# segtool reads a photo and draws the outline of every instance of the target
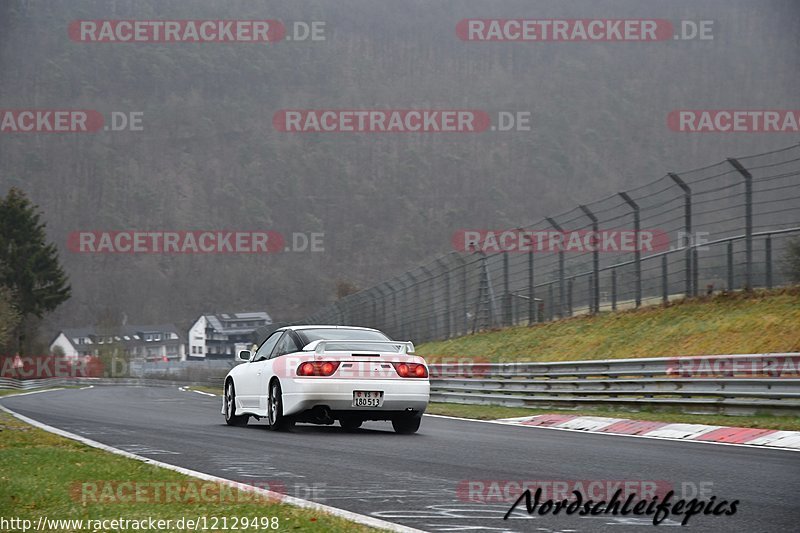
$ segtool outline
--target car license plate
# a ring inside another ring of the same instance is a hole
[[[353,398],[352,407],[379,407],[382,405],[383,397],[383,392],[379,391],[353,391]]]

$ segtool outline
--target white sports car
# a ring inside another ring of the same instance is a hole
[[[266,418],[271,430],[285,430],[300,422],[331,425],[336,419],[345,430],[356,430],[365,420],[390,420],[397,433],[413,433],[417,431],[429,400],[428,368],[424,359],[413,354],[414,348],[412,342],[394,341],[378,330],[358,327],[305,325],[280,328],[270,335],[254,353],[244,350],[237,353],[237,359],[245,362],[231,369],[224,381],[223,414],[228,425],[245,426],[251,416],[257,419]]]

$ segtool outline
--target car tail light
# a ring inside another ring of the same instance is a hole
[[[321,362],[304,362],[299,365],[296,372],[298,376],[331,376],[338,368],[341,362],[335,361],[323,361]]]
[[[396,371],[400,377],[407,378],[428,378],[428,370],[424,364],[414,363],[399,363],[395,362],[393,364]]]

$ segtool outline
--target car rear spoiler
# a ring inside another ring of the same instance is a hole
[[[305,346],[303,350],[312,350],[317,354],[323,354],[326,350],[327,345],[345,344],[348,345],[364,345],[369,346],[382,345],[391,346],[394,348],[386,351],[396,352],[398,345],[401,350],[396,353],[405,354],[414,354],[415,348],[411,341],[377,341],[355,340],[317,340]]]

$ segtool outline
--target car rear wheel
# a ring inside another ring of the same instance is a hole
[[[233,381],[228,381],[224,390],[224,413],[226,424],[233,426],[246,426],[249,419],[249,415],[236,415],[235,392]]]
[[[415,413],[413,414],[407,414],[398,416],[392,419],[392,425],[395,431],[400,434],[412,434],[417,432],[420,426],[422,415]]]
[[[362,426],[363,420],[357,418],[351,417],[347,417],[340,419],[339,423],[340,423],[341,427],[346,431],[353,431]]]
[[[277,380],[272,382],[269,389],[268,406],[268,428],[274,431],[284,431],[290,429],[294,426],[294,420],[290,417],[283,416],[282,394],[280,384]]]

